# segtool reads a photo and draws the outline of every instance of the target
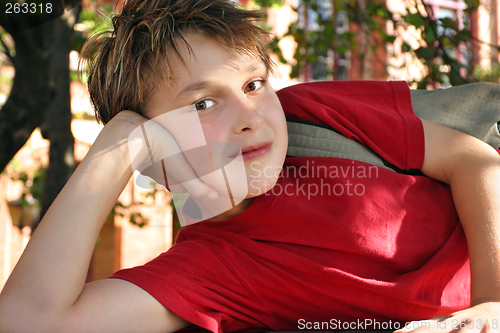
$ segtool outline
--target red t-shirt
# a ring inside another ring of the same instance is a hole
[[[448,186],[423,176],[407,175],[353,160],[324,157],[287,158],[277,185],[267,193],[256,198],[242,214],[228,220],[217,222],[202,222],[183,228],[172,248],[143,266],[119,271],[112,276],[127,280],[143,288],[170,310],[194,324],[214,332],[226,332],[250,329],[294,330],[309,327],[315,322],[328,322],[328,329],[395,329],[398,322],[426,319],[468,307],[470,300],[470,279],[466,241],[456,214]],[[424,157],[424,138],[422,124],[412,111],[409,89],[403,82],[318,82],[298,85],[281,90],[278,94],[287,116],[324,124],[369,147],[392,165],[404,170],[421,168]],[[372,326],[363,326],[365,319],[372,320]]]

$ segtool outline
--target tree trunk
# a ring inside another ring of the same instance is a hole
[[[55,87],[55,97],[50,104],[45,113],[44,125],[42,125],[44,136],[50,140],[50,154],[49,165],[46,174],[42,203],[42,209],[41,216],[43,216],[65,184],[74,170],[75,165],[74,154],[74,139],[71,130],[71,121],[72,117],[70,99],[70,85],[69,54],[71,50],[72,25],[63,19],[58,19],[54,21],[55,27],[52,43],[53,49],[51,59],[51,80]],[[78,11],[76,7],[73,11]]]
[[[44,112],[54,95],[54,87],[50,85],[50,59],[51,55],[49,49],[54,25],[50,23],[31,29],[13,33],[12,36],[15,42],[16,50],[12,60],[15,68],[15,75],[10,95],[6,102],[0,110],[0,170],[4,169],[9,162],[30,136],[34,129],[40,125],[44,118]]]
[[[28,17],[19,15],[7,17],[0,15],[0,25],[11,34],[15,43],[15,53],[12,57],[12,61],[15,68],[15,75],[12,89],[8,99],[0,111],[0,170],[4,169],[8,163],[25,143],[35,128],[41,127],[43,135],[50,140],[50,151],[49,164],[46,174],[42,203],[42,215],[46,211],[71,175],[75,165],[73,153],[74,140],[71,130],[71,122],[69,56],[73,27],[80,10],[80,5],[69,12],[46,23],[38,22],[40,25],[27,29],[33,23]]]

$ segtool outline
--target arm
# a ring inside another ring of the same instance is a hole
[[[480,320],[473,318],[482,318],[480,322],[497,319],[500,326],[500,269],[500,155],[488,145],[477,139],[468,135],[428,121],[422,120],[424,127],[426,152],[422,171],[425,175],[450,185],[456,208],[466,236],[469,252],[471,271],[471,308],[454,314],[455,318],[475,320],[474,324],[478,324]]]
[[[99,232],[106,217],[132,174],[126,140],[130,131],[142,123],[144,118],[130,112],[122,112],[105,127],[87,155],[45,215],[0,295],[0,332],[52,332],[161,332],[179,329],[189,324],[171,313],[150,295],[138,287],[127,282],[113,279],[84,284],[92,252]]]

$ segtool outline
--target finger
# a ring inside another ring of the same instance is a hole
[[[168,190],[169,186],[169,185],[164,176],[163,171],[161,164],[162,163],[154,163],[145,169],[139,172],[143,175],[147,176],[154,180],[157,183],[163,186]]]
[[[167,130],[157,123],[153,121],[147,121],[141,128],[145,144],[148,149],[148,155],[153,162],[154,167],[148,167],[154,175],[154,179],[161,184],[167,187],[169,183],[181,183],[186,190],[193,196],[199,198],[205,198],[213,200],[218,197],[217,191],[199,179],[184,155],[175,139]]]
[[[177,154],[161,161],[164,175],[166,176],[166,182],[171,184],[180,183],[193,197],[201,198],[216,199],[218,195],[217,191],[212,187],[208,185],[200,179],[182,153],[181,154]]]
[[[165,168],[165,164],[161,161],[153,164],[140,173],[153,179],[159,184],[163,186],[173,193],[178,193],[187,192],[194,197],[199,198],[204,198],[214,200],[219,196],[216,190],[209,186],[198,178],[186,160],[179,160],[175,168],[179,168],[184,170],[181,176],[178,175],[179,178],[186,179],[190,179],[181,183],[170,174],[171,172],[167,172]]]
[[[470,319],[467,315],[467,311],[462,313],[455,313],[445,317],[447,319],[442,320],[437,323],[437,326],[444,330],[449,332],[452,331],[458,333],[479,333],[482,329],[482,325],[475,319]]]
[[[418,333],[435,332],[438,327],[436,326],[437,320],[424,320],[420,321],[414,321],[406,323],[404,327],[397,331],[395,332],[401,332],[408,333],[406,332]]]
[[[455,329],[456,333],[480,333],[482,330],[482,325],[477,321],[473,319],[467,319],[465,320],[461,320],[458,322],[456,322]]]
[[[219,195],[218,192],[206,184],[198,178],[194,178],[194,179],[181,183],[182,187],[188,191],[193,197],[199,198],[203,198],[213,200],[217,199]]]

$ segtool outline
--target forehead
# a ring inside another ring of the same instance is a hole
[[[253,71],[259,67],[265,65],[261,59],[254,55],[237,52],[221,45],[203,34],[190,32],[183,36],[186,42],[179,42],[179,52],[182,59],[174,52],[170,52],[169,61],[172,68],[173,79],[173,83],[181,84],[187,81],[191,81],[205,76],[235,74]]]

